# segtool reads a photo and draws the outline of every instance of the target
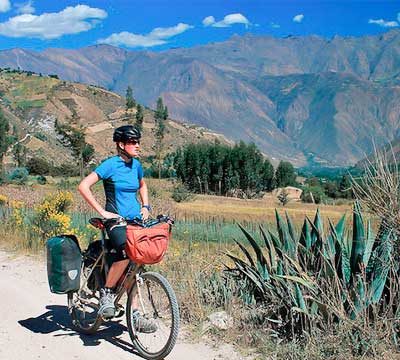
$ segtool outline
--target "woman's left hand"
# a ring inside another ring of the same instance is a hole
[[[149,210],[147,208],[143,207],[142,206],[141,211],[142,220],[146,221],[149,217]]]

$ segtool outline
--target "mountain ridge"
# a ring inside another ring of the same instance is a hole
[[[393,140],[396,135],[400,121],[400,110],[396,104],[399,99],[400,67],[400,31],[395,29],[380,35],[367,35],[362,37],[338,36],[328,39],[315,35],[280,38],[250,34],[242,36],[236,35],[225,41],[185,48],[170,49],[160,52],[127,50],[99,44],[79,49],[48,49],[38,52],[19,50],[0,50],[0,67],[19,67],[25,70],[58,75],[63,79],[102,86],[123,95],[130,85],[138,102],[154,108],[157,97],[162,96],[173,118],[206,127],[224,134],[235,141],[242,140],[255,143],[261,150],[275,159],[288,160],[299,166],[309,163],[320,163],[324,165],[352,165],[372,149],[372,137],[379,146]]]

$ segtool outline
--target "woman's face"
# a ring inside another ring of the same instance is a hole
[[[132,157],[138,157],[139,155],[140,141],[138,140],[131,140],[125,143],[119,143],[119,146],[127,153]]]

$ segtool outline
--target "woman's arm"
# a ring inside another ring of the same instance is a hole
[[[104,218],[117,218],[119,214],[115,214],[107,211],[98,203],[93,194],[91,190],[91,186],[95,184],[99,180],[99,176],[94,172],[92,172],[82,180],[78,187],[78,190],[82,196],[92,208],[100,214]]]
[[[139,193],[141,198],[142,204],[142,206],[149,205],[148,190],[147,186],[144,179],[143,178],[140,180],[139,187]],[[147,220],[149,216],[149,211],[147,208],[143,208],[143,206],[141,209],[142,220]]]

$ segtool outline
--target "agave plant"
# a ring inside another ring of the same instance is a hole
[[[234,262],[234,267],[227,267],[227,273],[236,280],[239,294],[247,304],[259,303],[271,309],[270,318],[274,323],[278,322],[286,329],[303,330],[306,323],[315,319],[340,318],[344,316],[354,319],[362,312],[367,312],[371,305],[385,302],[385,291],[390,285],[389,271],[397,272],[398,268],[391,262],[395,233],[381,225],[376,237],[373,233],[370,219],[365,226],[359,204],[355,203],[353,211],[353,228],[351,232],[345,226],[346,218],[344,214],[335,227],[329,220],[329,229],[325,235],[322,218],[318,209],[313,221],[306,217],[299,236],[290,218],[286,212],[286,222],[275,210],[277,233],[260,226],[260,234],[265,246],[261,246],[248,231],[239,225],[251,247],[249,248],[235,240],[244,256],[240,257],[228,253],[227,256]]]

